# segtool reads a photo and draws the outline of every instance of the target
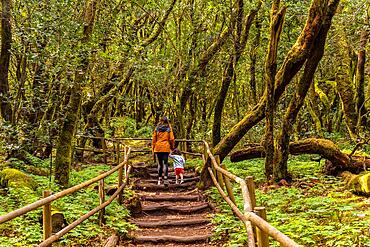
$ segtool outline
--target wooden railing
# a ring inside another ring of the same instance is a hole
[[[122,142],[132,140],[152,141],[150,138],[108,138],[84,136],[84,138],[100,139],[103,143],[103,149],[81,148],[76,148],[77,150],[100,152],[104,153],[104,157],[109,153],[116,153],[116,158],[117,166],[106,172],[90,180],[52,195],[50,191],[44,191],[44,198],[0,217],[0,224],[8,221],[43,206],[43,222],[44,240],[38,247],[50,246],[54,242],[95,213],[99,212],[99,223],[102,224],[104,217],[104,210],[116,197],[121,204],[123,188],[129,183],[129,175],[131,168],[129,165],[129,156],[132,150]],[[256,246],[256,242],[258,247],[265,247],[269,246],[269,236],[279,242],[282,246],[291,247],[295,247],[299,246],[294,241],[269,224],[266,220],[266,212],[264,207],[256,207],[255,188],[252,176],[248,177],[244,180],[227,171],[225,167],[220,161],[219,155],[214,156],[211,151],[209,144],[205,141],[180,139],[176,139],[184,155],[202,156],[204,166],[210,159],[211,165],[208,170],[213,181],[220,194],[229,205],[237,217],[245,224],[248,237],[248,246],[252,247]],[[92,184],[99,181],[99,199],[100,205],[78,219],[55,234],[51,235],[52,231],[51,226],[51,202],[58,199],[75,192]],[[118,188],[114,194],[106,201],[104,201],[104,179],[116,171],[118,171]],[[239,184],[241,188],[243,199],[243,213],[239,210],[236,204],[232,189],[231,180]],[[194,142],[203,144],[203,153],[196,153],[188,152],[186,143],[192,143]],[[108,149],[106,145],[106,141],[111,141],[117,144],[114,149]],[[123,162],[120,162],[120,155],[123,151],[124,157]],[[144,149],[142,150],[133,150],[136,152],[148,152]],[[254,229],[255,228],[257,240],[255,242]],[[123,181],[123,172],[125,177],[125,181]],[[222,189],[226,187],[226,192]]]
[[[119,147],[126,142],[133,141],[146,141],[151,143],[152,139],[150,138],[139,138],[141,137],[133,138],[126,137],[120,138],[112,138],[98,137],[82,135],[77,136],[80,138],[93,139],[97,139],[101,141],[102,148],[82,147],[75,147],[76,150],[81,151],[86,151],[90,152],[103,153],[104,161],[107,165],[108,163],[106,158],[108,154],[114,154],[114,157],[119,157],[121,151],[123,150]],[[202,157],[202,153],[196,153],[187,151],[188,146],[187,143],[203,143],[203,141],[201,140],[179,139],[175,139],[175,141],[178,145],[178,147],[182,152],[186,158],[187,155],[199,157]],[[144,148],[142,149],[137,149],[131,150],[131,153],[150,153],[152,152],[151,148]],[[113,143],[113,148],[108,148],[109,141]],[[122,150],[118,153],[117,150]],[[79,158],[83,158],[83,156]]]
[[[129,175],[132,167],[129,164],[129,159],[131,148],[124,146],[124,160],[121,162],[118,161],[119,164],[110,170],[92,179],[67,189],[52,195],[51,191],[44,191],[43,194],[44,198],[24,207],[0,216],[0,224],[11,220],[25,214],[42,206],[43,206],[43,242],[38,245],[39,247],[50,246],[54,242],[87,219],[99,211],[99,224],[101,225],[104,220],[104,209],[116,198],[121,205],[122,203],[122,198],[123,190],[129,182]],[[58,232],[52,235],[51,208],[51,203],[56,200],[63,197],[78,191],[96,182],[99,182],[99,206],[98,206],[75,221]],[[115,193],[105,202],[104,183],[104,179],[112,174],[118,170],[118,187]],[[125,175],[125,179],[123,182],[123,172]]]
[[[266,212],[264,207],[256,207],[256,203],[254,191],[255,189],[253,177],[249,177],[245,180],[240,178],[224,169],[225,167],[220,162],[219,157],[213,155],[207,142],[203,140],[205,151],[203,160],[205,166],[208,158],[211,160],[211,166],[208,170],[212,179],[220,194],[229,205],[237,217],[245,224],[248,237],[248,246],[252,247],[256,246],[256,243],[253,230],[253,226],[257,227],[256,231],[258,247],[265,247],[269,246],[269,242],[268,237],[270,236],[277,241],[283,246],[288,247],[297,247],[299,245],[271,225],[266,220]],[[236,205],[230,181],[232,180],[240,185],[242,193],[244,206],[242,213]],[[226,187],[227,195],[223,188],[223,187]]]

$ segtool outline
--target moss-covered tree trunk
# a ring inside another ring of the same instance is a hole
[[[365,106],[365,74],[366,52],[366,45],[368,41],[369,36],[369,32],[366,30],[361,31],[360,44],[357,61],[356,76],[356,87],[357,95],[356,100],[357,98],[356,106],[359,117],[359,124],[363,126],[366,126],[367,120],[367,110]]]
[[[85,76],[88,66],[88,54],[83,51],[80,65],[76,71],[70,98],[68,105],[68,109],[61,128],[57,145],[55,165],[55,181],[60,185],[64,187],[68,187],[70,168],[72,161],[72,148],[73,138],[78,121],[82,95],[81,86],[85,78]],[[90,39],[91,34],[92,34],[95,17],[99,0],[91,0],[86,3],[84,22],[85,23],[82,40],[80,41],[82,46],[86,46]]]
[[[263,144],[265,148],[266,155],[265,160],[265,175],[268,181],[273,173],[274,145],[274,90],[275,80],[277,65],[277,57],[278,45],[284,21],[285,12],[286,8],[279,10],[280,6],[280,0],[274,0],[271,11],[270,26],[270,38],[267,55],[265,67],[265,73],[266,91],[267,99],[265,113],[266,116],[265,133]]]
[[[355,98],[356,90],[355,86],[352,80],[353,76],[352,69],[352,63],[350,55],[350,48],[345,36],[339,35],[337,43],[337,48],[339,52],[340,58],[340,63],[337,67],[336,74],[336,87],[340,97],[346,125],[347,129],[352,140],[355,141],[359,138],[357,125],[358,121],[358,113],[356,110],[356,102]]]
[[[81,87],[77,80],[82,80],[81,76],[77,76],[75,80],[70,99],[68,106],[68,112],[64,118],[62,127],[60,132],[59,137],[56,148],[55,173],[55,181],[63,187],[67,187],[69,182],[69,178],[70,168],[72,161],[72,144],[76,126],[79,118],[79,111],[81,99],[82,92],[81,91]]]
[[[327,35],[331,25],[331,21],[336,11],[337,5],[329,5],[323,4],[322,9],[322,15],[326,17],[315,41],[313,47],[310,52],[310,55],[306,61],[303,73],[296,87],[296,89],[291,99],[283,120],[281,129],[276,142],[276,147],[274,160],[273,175],[274,180],[278,181],[289,177],[288,173],[287,164],[289,153],[289,148],[290,136],[292,133],[293,127],[300,109],[303,105],[307,94],[312,83],[316,69],[324,53],[325,43]]]
[[[1,41],[0,64],[0,104],[1,117],[6,121],[12,121],[12,109],[10,101],[9,83],[8,79],[9,65],[11,53],[12,38],[11,23],[11,0],[2,0],[1,25]]]
[[[225,69],[223,79],[221,84],[221,88],[218,94],[215,106],[213,123],[212,130],[212,143],[215,147],[221,139],[221,127],[222,113],[224,108],[224,104],[228,93],[229,87],[234,76],[235,71],[235,67],[240,59],[241,55],[245,48],[248,38],[250,28],[253,21],[257,13],[259,6],[256,10],[252,10],[247,18],[244,17],[243,5],[243,1],[238,1],[238,9],[236,25],[236,31],[234,43],[234,52],[229,55],[229,59]]]
[[[278,101],[285,90],[286,86],[290,83],[292,79],[298,72],[306,61],[314,41],[316,38],[322,23],[326,16],[322,16],[320,8],[326,0],[313,0],[311,4],[306,23],[301,33],[296,42],[287,54],[281,67],[276,75],[275,84],[274,105]],[[219,155],[222,160],[252,127],[264,118],[267,99],[266,90],[265,93],[256,106],[244,116],[244,118],[236,124],[214,149],[214,153]],[[202,170],[201,179],[205,187],[210,186],[211,182],[206,165]],[[338,4],[339,0],[332,0],[329,4]]]

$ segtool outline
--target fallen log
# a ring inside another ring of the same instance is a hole
[[[114,247],[118,245],[119,241],[119,236],[115,235],[117,234],[115,233],[105,241],[104,246],[105,247]]]
[[[310,138],[308,139],[302,140],[295,142],[291,142],[289,145],[289,152],[291,155],[310,154],[318,154],[322,157],[327,160],[325,166],[324,170],[326,174],[338,176],[342,171],[349,171],[353,173],[358,173],[370,166],[370,157],[360,156],[352,156],[351,158],[346,154],[341,152],[339,148],[331,141],[326,139],[320,139]],[[233,162],[237,162],[245,160],[257,158],[261,158],[265,157],[265,152],[263,146],[259,145],[253,145],[251,147],[234,152],[231,154],[230,159]]]

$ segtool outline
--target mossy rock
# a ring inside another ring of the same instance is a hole
[[[8,167],[8,166],[7,162],[0,162],[0,171],[1,171],[6,168]]]
[[[348,172],[346,172],[342,175],[345,177],[346,183],[348,188],[355,193],[359,194],[364,195],[370,196],[370,172],[364,172],[357,175],[354,175]]]
[[[4,168],[0,173],[0,185],[3,187],[11,187],[15,188],[20,187],[27,187],[34,190],[37,186],[37,184],[31,177],[24,173],[16,169],[10,168]]]

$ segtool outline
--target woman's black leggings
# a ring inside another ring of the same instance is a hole
[[[167,178],[168,176],[168,159],[169,153],[165,152],[157,152],[156,155],[157,155],[158,163],[158,174],[159,178],[161,178],[164,171],[164,177]]]

